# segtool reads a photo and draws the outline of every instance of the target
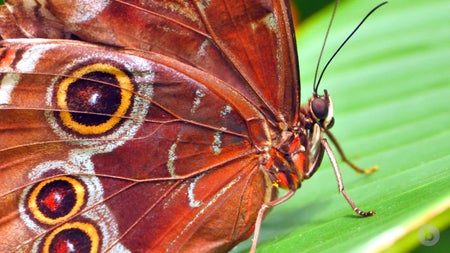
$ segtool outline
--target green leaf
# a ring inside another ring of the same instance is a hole
[[[370,175],[356,174],[344,164],[340,164],[346,189],[349,194],[362,210],[377,210],[374,217],[358,218],[338,192],[334,174],[328,162],[324,162],[314,177],[306,181],[292,199],[274,208],[263,224],[257,252],[377,252],[389,249],[393,252],[407,252],[421,245],[418,230],[423,229],[425,224],[431,224],[443,233],[435,246],[425,247],[426,252],[437,252],[450,248],[447,232],[443,231],[450,225],[450,68],[450,37],[449,20],[450,6],[447,0],[412,1],[404,0],[393,0],[372,15],[369,19],[338,55],[325,74],[319,89],[328,89],[335,106],[335,125],[332,129],[348,156],[361,166],[379,165],[379,171]],[[298,33],[298,45],[302,84],[302,101],[306,102],[312,91],[314,70],[327,25],[331,16],[331,7],[303,23]],[[373,0],[348,0],[340,4],[322,62],[325,62],[368,11],[381,2]],[[237,246],[233,252],[248,252],[250,240]]]

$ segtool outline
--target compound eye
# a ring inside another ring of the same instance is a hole
[[[325,119],[327,117],[329,109],[329,105],[327,100],[322,97],[317,97],[313,99],[311,103],[311,111],[316,121],[321,121]]]
[[[320,96],[314,95],[314,96],[310,101],[310,112],[312,116],[312,117],[316,122],[318,124],[323,128],[325,129],[329,129],[333,126],[334,122],[334,111],[333,104],[331,98],[326,90],[324,90],[325,95],[324,96]]]

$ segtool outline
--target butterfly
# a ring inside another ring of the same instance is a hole
[[[257,1],[251,0],[134,1],[130,0],[74,1],[45,0],[37,1],[18,1],[7,1],[1,10],[0,31],[3,39],[0,43],[0,229],[2,236],[0,252],[226,252],[258,230],[264,217],[270,208],[290,198],[305,180],[313,176],[319,167],[325,153],[329,154],[338,175],[336,160],[324,135],[330,136],[333,143],[337,143],[329,130],[334,123],[332,102],[327,90],[320,96],[316,87],[312,97],[305,106],[300,106],[300,88],[295,38],[288,1],[280,0]],[[356,213],[362,216],[369,216],[375,213],[360,211],[347,195],[340,180],[341,191]],[[281,188],[289,190],[282,196],[276,195]],[[355,166],[355,170],[369,173],[374,169],[362,170]]]

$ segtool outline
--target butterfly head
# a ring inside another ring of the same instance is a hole
[[[330,96],[329,95],[327,90],[324,90],[324,95],[319,95],[316,93],[310,98],[309,103],[309,110],[312,117],[317,124],[323,129],[330,129],[334,124],[334,113],[333,104]]]

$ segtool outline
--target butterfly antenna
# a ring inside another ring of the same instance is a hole
[[[313,86],[314,95],[315,94],[317,94],[317,91],[319,83],[316,82],[320,64],[326,44],[331,28],[332,24],[334,20],[339,2],[339,0],[336,0],[334,6],[334,7],[330,21],[328,25],[327,31],[326,31],[324,40],[323,41],[321,49],[317,63],[315,71]]]
[[[382,3],[373,8],[362,20],[357,26],[344,41],[330,58],[322,70],[319,78],[316,84],[315,80],[316,82],[316,77],[315,75],[314,84],[314,92],[317,93],[317,90],[320,83],[324,74],[324,73],[331,62],[338,53],[349,40],[356,32],[368,18],[373,13],[382,6],[388,3],[387,1],[386,1]],[[335,13],[336,12],[333,12],[333,18]],[[317,74],[317,68],[316,70],[316,76]],[[320,55],[321,57],[322,53],[322,51]],[[336,5],[334,6],[337,6],[337,2]],[[328,36],[328,32],[327,35],[325,36]],[[323,47],[322,50],[323,52]]]

